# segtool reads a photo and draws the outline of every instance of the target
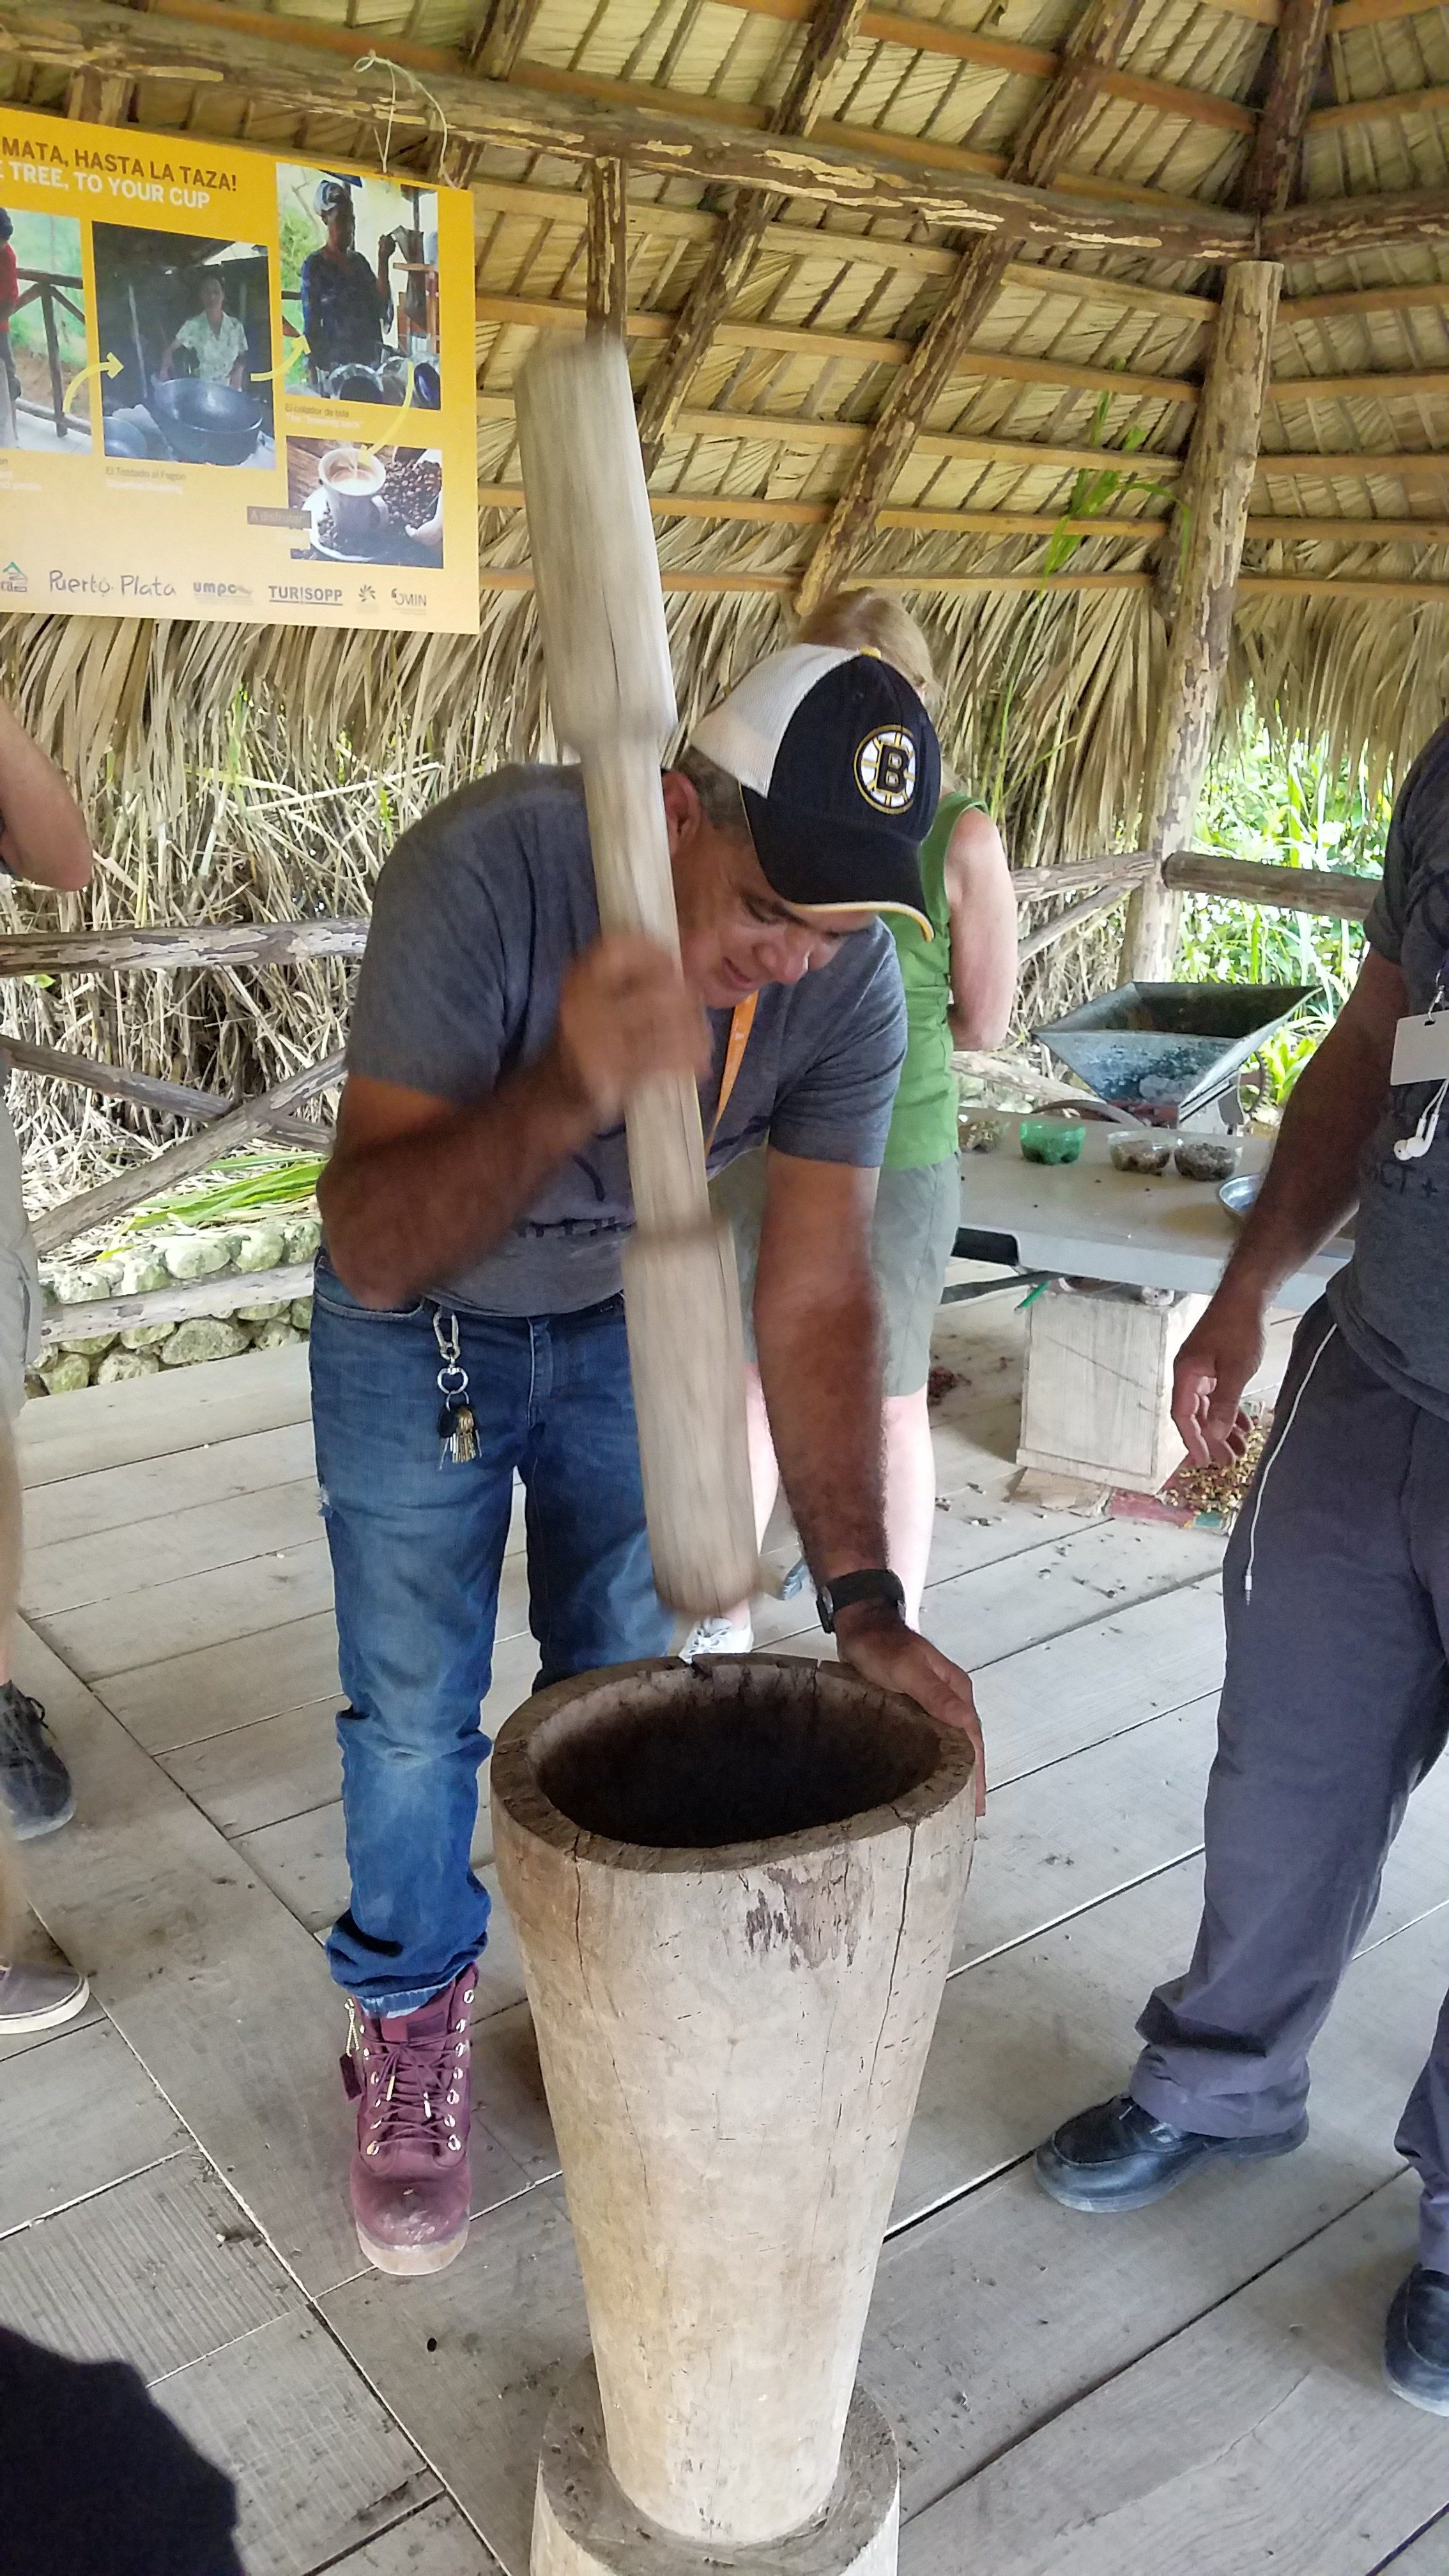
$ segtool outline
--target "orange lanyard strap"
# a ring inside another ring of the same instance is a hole
[[[756,1013],[759,998],[757,993],[750,995],[733,1009],[716,1112],[706,1140],[706,1152],[712,1147],[741,1068]]]

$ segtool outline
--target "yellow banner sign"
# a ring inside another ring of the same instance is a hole
[[[160,137],[17,112],[0,103],[0,609],[471,633],[478,625],[472,210],[467,192],[360,172],[345,163],[278,159],[185,136]]]

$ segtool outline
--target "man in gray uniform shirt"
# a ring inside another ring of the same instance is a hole
[[[1173,1413],[1197,1462],[1243,1453],[1242,1393],[1263,1358],[1265,1322],[1276,1290],[1358,1208],[1354,1258],[1300,1325],[1264,1462],[1229,1546],[1226,1566],[1227,1670],[1206,1810],[1206,1892],[1202,1925],[1187,1973],[1157,1988],[1137,2027],[1146,2044],[1126,2092],[1071,2119],[1037,2151],[1038,2179],[1066,2207],[1096,2211],[1141,2209],[1206,2164],[1286,2154],[1307,2137],[1308,2052],[1376,1905],[1382,1865],[1412,1789],[1442,1752],[1449,1721],[1449,887],[1449,726],[1441,728],[1411,772],[1392,818],[1383,884],[1366,923],[1369,951],[1350,1001],[1294,1088],[1266,1180],[1215,1297],[1178,1358]],[[1419,2258],[1389,2310],[1385,2361],[1394,2387],[1414,2403],[1449,2414],[1449,2001],[1395,2141],[1422,2178]]]
[[[469,1864],[496,1604],[515,1471],[525,1485],[531,1625],[541,1648],[541,1680],[667,1651],[671,1631],[650,1574],[619,1283],[619,1251],[632,1222],[621,1103],[649,1073],[695,1073],[714,1168],[758,1143],[771,1149],[754,1319],[776,1450],[826,1619],[855,1668],[979,1737],[968,1679],[904,1623],[901,1584],[886,1567],[881,1500],[882,1414],[870,1264],[870,1210],[905,1040],[900,978],[881,909],[924,910],[916,852],[937,802],[939,756],[926,710],[901,676],[873,656],[809,645],[769,657],[702,724],[664,786],[682,961],[641,937],[601,937],[578,771],[513,768],[455,796],[405,836],[383,870],[354,1012],[337,1148],[320,1191],[326,1227],[311,1345],[318,1462],[334,1569],[346,1707],[339,1718],[352,1901],[329,1938],[330,1966],[353,2007],[345,2077],[359,2117],[351,2196],[362,2249],[381,2270],[431,2272],[457,2255],[467,2230],[468,2013],[489,1903]]]

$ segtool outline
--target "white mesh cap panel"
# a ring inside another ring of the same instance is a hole
[[[749,672],[741,683],[693,728],[691,743],[728,775],[762,796],[769,795],[774,762],[782,739],[802,701],[825,673],[857,657],[855,650],[808,643],[790,647],[766,657]]]

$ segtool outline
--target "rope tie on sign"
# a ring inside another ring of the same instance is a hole
[[[391,90],[386,105],[386,133],[378,138],[382,175],[389,175],[389,159],[394,125],[399,103],[398,83],[399,78],[426,100],[438,123],[439,133],[439,165],[446,153],[450,130],[445,110],[432,91],[409,67],[398,64],[384,54],[373,52],[360,59],[354,67],[359,74],[373,69],[388,71]]]

